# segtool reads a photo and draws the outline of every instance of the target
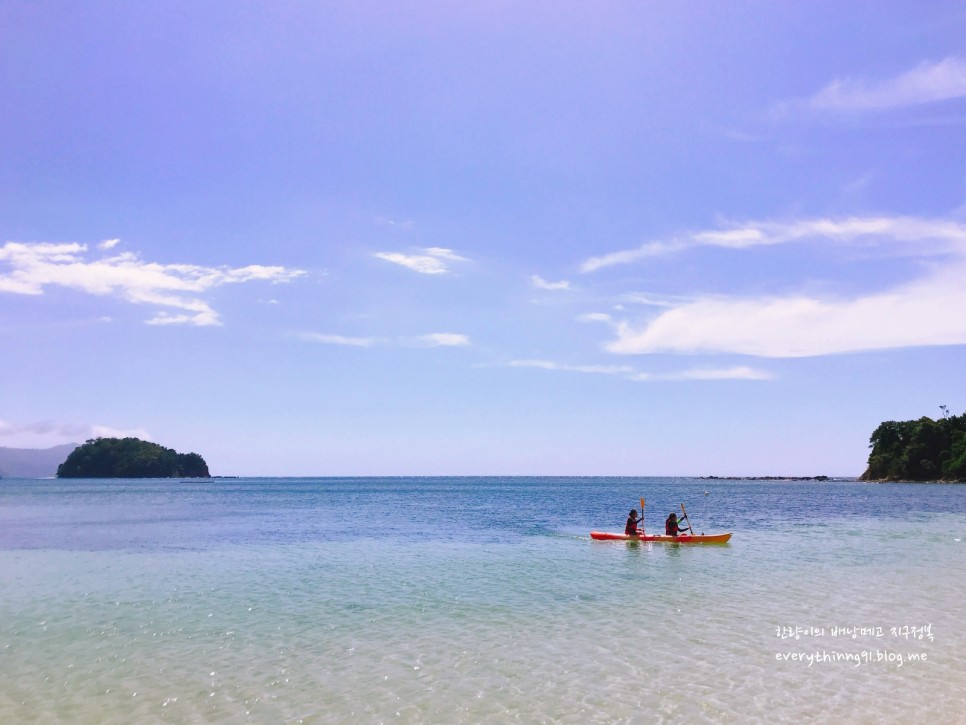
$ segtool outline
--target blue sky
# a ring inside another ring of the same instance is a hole
[[[103,435],[132,434],[202,456],[221,475],[493,474],[709,475],[858,475],[864,469],[869,435],[879,422],[966,411],[966,7],[956,2],[673,3],[2,2],[0,23],[0,446],[41,447]]]

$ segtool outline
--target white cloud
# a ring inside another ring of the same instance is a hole
[[[0,275],[0,292],[33,295],[42,295],[46,286],[59,286],[101,296],[115,296],[132,303],[150,305],[163,308],[149,320],[148,324],[188,324],[198,326],[221,325],[219,315],[200,295],[222,285],[253,281],[288,282],[306,272],[277,266],[252,265],[240,268],[215,268],[184,264],[164,264],[145,262],[138,255],[129,252],[98,259],[87,259],[87,246],[82,244],[24,243],[8,242],[0,248],[0,263],[6,263],[10,271]]]
[[[587,273],[616,265],[633,263],[645,259],[707,246],[731,249],[741,249],[809,240],[823,240],[835,242],[852,242],[883,243],[937,241],[946,246],[934,246],[933,251],[937,253],[956,250],[966,241],[966,226],[954,222],[913,217],[852,217],[841,219],[810,219],[781,222],[765,221],[751,222],[725,229],[705,230],[689,233],[670,240],[649,242],[635,249],[620,251],[588,259],[581,264],[581,271]]]
[[[953,56],[938,62],[923,62],[914,68],[890,79],[874,82],[851,78],[836,79],[810,98],[783,104],[779,110],[785,112],[796,107],[819,112],[854,112],[877,111],[914,106],[952,99],[966,97],[966,61]]]
[[[142,440],[152,440],[150,433],[143,429],[121,429],[108,426],[98,425],[91,426],[94,439],[98,437],[111,438],[122,438],[131,437],[138,438]]]
[[[698,295],[688,298],[669,299],[657,315],[641,325],[625,320],[612,322],[616,337],[604,346],[610,352],[621,354],[673,353],[738,354],[777,358],[815,356],[912,347],[966,344],[966,226],[951,221],[908,217],[862,217],[842,219],[810,219],[787,222],[755,222],[731,228],[691,233],[655,251],[662,243],[653,243],[637,256],[707,245],[737,250],[792,242],[813,241],[858,245],[916,257],[919,264],[909,267],[920,276],[908,282],[861,295],[835,297],[801,293],[767,297],[729,297]]]
[[[570,290],[570,282],[566,280],[562,280],[557,282],[550,282],[537,275],[531,275],[531,282],[535,288],[551,291],[564,290]]]
[[[733,353],[767,357],[802,357],[921,346],[966,344],[966,263],[960,260],[953,264],[935,268],[924,278],[883,292],[845,300],[826,300],[804,296],[795,296],[758,299],[699,299],[664,312],[640,330],[624,322],[617,325],[617,339],[605,345],[609,352],[628,354],[667,352],[686,353]]]
[[[120,243],[121,239],[110,239],[104,241],[97,245],[99,249],[106,250],[112,249]]]
[[[417,338],[421,343],[435,347],[451,347],[466,346],[470,345],[470,341],[469,337],[463,334],[451,333],[433,333],[424,335]]]
[[[373,254],[374,257],[397,264],[419,273],[432,275],[445,274],[451,270],[446,262],[468,261],[466,259],[455,254],[452,250],[436,247],[422,249],[420,254],[405,254],[397,252],[378,252]]]

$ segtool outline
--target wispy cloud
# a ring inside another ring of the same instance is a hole
[[[428,347],[462,347],[471,345],[471,340],[467,335],[456,333],[431,333],[410,337],[375,337],[349,336],[312,332],[300,332],[295,335],[297,339],[304,342],[365,348],[379,346]]]
[[[422,344],[433,347],[459,347],[471,345],[470,339],[467,335],[455,333],[429,333],[431,334],[422,335],[417,338]]]
[[[688,245],[678,241],[669,240],[661,242],[651,242],[644,244],[637,248],[613,252],[597,257],[592,257],[584,261],[579,268],[581,272],[588,273],[609,267],[634,263],[643,259],[669,253],[669,252],[685,249]]]
[[[525,368],[534,368],[548,370],[594,374],[614,375],[621,374],[629,374],[635,372],[632,367],[620,365],[576,365],[560,363],[546,360],[529,359],[527,360],[513,360],[506,364],[510,367]]]
[[[640,373],[630,376],[631,380],[646,382],[665,381],[709,381],[732,380],[763,381],[774,379],[774,375],[769,372],[745,366],[736,366],[727,368],[695,368],[677,372],[656,374],[652,373]]]
[[[612,316],[606,313],[586,313],[577,317],[577,321],[587,323],[597,323],[612,324],[613,320]]]
[[[531,275],[531,284],[538,289],[551,291],[568,290],[570,289],[570,282],[566,280],[562,280],[557,282],[550,282],[538,275]]]
[[[622,365],[577,365],[561,363],[547,360],[532,359],[511,361],[506,364],[510,367],[605,375],[617,375],[636,382],[718,381],[723,380],[741,380],[758,381],[771,380],[774,376],[768,372],[744,366],[725,368],[699,368],[663,373],[638,372],[633,367]]]
[[[78,443],[91,438],[104,437],[136,437],[145,440],[152,440],[150,435],[145,429],[124,429],[97,424],[82,424],[59,421],[40,421],[25,423],[16,423],[0,420],[0,437],[4,438],[29,436],[33,438],[70,441]]]
[[[376,224],[383,226],[394,228],[406,231],[412,231],[416,226],[414,220],[395,220],[382,217],[376,218]]]
[[[958,98],[966,97],[966,61],[952,55],[938,62],[924,61],[914,68],[892,78],[876,81],[849,77],[836,79],[809,98],[785,102],[776,109],[776,115],[786,115],[793,111],[803,109],[809,111],[847,113],[878,111],[915,106]]]
[[[308,332],[297,333],[297,338],[303,342],[320,343],[324,344],[357,347],[371,347],[375,345],[382,344],[386,342],[385,338],[367,337],[355,337],[331,334]]]
[[[589,273],[613,266],[638,262],[645,259],[676,253],[699,247],[715,247],[731,249],[741,249],[809,240],[823,240],[837,242],[917,242],[928,241],[944,243],[945,246],[933,246],[936,252],[948,251],[966,241],[966,226],[954,222],[914,217],[852,217],[840,219],[823,218],[788,221],[759,221],[740,224],[724,229],[703,230],[683,234],[672,239],[651,241],[635,249],[623,250],[585,260],[580,267],[582,272]]]
[[[143,440],[152,440],[151,434],[146,430],[141,428],[131,429],[124,429],[100,425],[93,425],[91,428],[94,438],[101,437],[123,438],[128,437],[132,437],[139,438]]]
[[[630,293],[625,295],[620,299],[630,304],[645,306],[662,307],[672,307],[681,302],[682,298],[678,296],[661,295],[638,293]]]
[[[150,305],[161,309],[155,316],[147,320],[148,324],[186,324],[198,326],[221,325],[220,316],[201,295],[219,286],[253,281],[288,282],[306,272],[277,266],[252,265],[239,268],[216,268],[185,264],[163,264],[147,262],[131,252],[95,259],[89,259],[87,245],[74,243],[24,243],[8,242],[0,248],[0,264],[9,268],[5,274],[0,273],[0,292],[29,295],[42,295],[47,286],[59,286],[99,296],[113,296],[132,303]],[[110,240],[98,246],[111,250],[117,240]]]
[[[436,275],[450,273],[450,263],[454,262],[467,261],[464,257],[459,256],[449,249],[437,247],[429,247],[421,250],[416,254],[407,254],[399,252],[378,252],[373,254],[374,257],[400,265],[421,274]]]

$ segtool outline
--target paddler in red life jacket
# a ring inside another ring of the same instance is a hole
[[[644,530],[638,528],[637,510],[633,509],[629,513],[625,527],[625,535],[632,536],[644,535]]]
[[[666,520],[665,525],[665,533],[669,536],[678,536],[687,533],[687,530],[680,528],[677,518],[676,513],[672,512]]]

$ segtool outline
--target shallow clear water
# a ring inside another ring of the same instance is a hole
[[[253,479],[206,481],[0,481],[0,722],[401,722],[476,723],[749,722],[847,719],[853,722],[961,722],[966,708],[966,604],[966,487],[949,485],[723,481],[616,478],[381,478],[377,479]],[[697,531],[734,531],[728,545],[696,546],[590,541],[590,529],[621,530],[628,510],[644,495],[651,530],[684,501]],[[853,635],[833,628],[866,627]]]

